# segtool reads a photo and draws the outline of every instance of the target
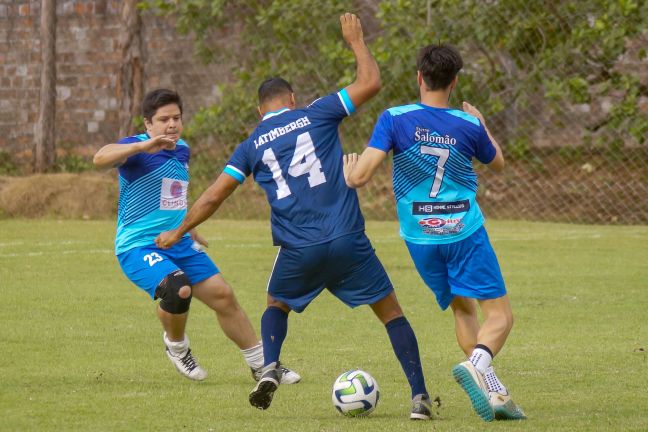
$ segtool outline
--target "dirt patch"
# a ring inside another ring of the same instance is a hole
[[[72,174],[68,173],[35,175],[24,177],[0,177],[0,213],[8,217],[24,217],[28,218],[49,217],[55,217],[75,219],[104,219],[114,217],[116,213],[118,197],[118,185],[114,174],[106,173],[87,172],[80,174]]]

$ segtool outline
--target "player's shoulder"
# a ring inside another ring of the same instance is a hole
[[[445,112],[452,118],[457,119],[457,122],[463,126],[470,128],[481,129],[481,124],[480,120],[476,117],[472,115],[461,110],[455,109],[450,109]]]
[[[391,117],[398,117],[403,115],[409,113],[421,110],[424,110],[424,107],[419,104],[413,103],[415,104],[410,104],[391,107],[384,111],[383,115],[388,115]]]
[[[121,144],[127,144],[139,142],[148,140],[149,138],[148,134],[142,133],[144,134],[139,134],[122,138],[116,143]]]

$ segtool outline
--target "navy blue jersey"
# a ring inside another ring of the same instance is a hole
[[[343,177],[343,154],[338,132],[339,123],[355,110],[345,88],[339,92],[320,98],[305,108],[292,110],[285,109],[275,112],[267,113],[252,134],[236,148],[224,171],[241,183],[251,174],[265,192],[271,208],[271,225],[274,244],[289,247],[301,247],[327,242],[344,235],[364,230],[364,220],[361,214],[355,190],[348,188]]]
[[[466,238],[482,226],[484,219],[476,200],[477,177],[473,169],[472,157],[486,164],[494,159],[496,151],[484,127],[477,118],[462,111],[430,107],[419,103],[391,108],[385,111],[379,118],[368,146],[387,152],[393,149],[393,186],[400,223],[400,235],[410,243],[435,244],[455,242]]]
[[[174,150],[163,150],[156,153],[138,153],[129,157],[118,169],[120,193],[119,198],[115,250],[117,255],[134,248],[153,244],[156,237],[160,232],[177,228],[185,217],[187,210],[187,193],[189,178],[188,166],[190,155],[189,145],[183,140],[179,139]],[[121,139],[117,144],[130,144],[151,139],[146,133]]]

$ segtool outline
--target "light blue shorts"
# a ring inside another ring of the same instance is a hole
[[[443,311],[449,306],[455,296],[459,296],[483,300],[498,298],[506,294],[506,289],[496,255],[491,245],[485,228],[482,226],[470,236],[457,242],[445,244],[417,244],[405,241],[416,268],[423,280],[433,292],[440,307]]]
[[[117,255],[120,266],[127,277],[140,288],[147,292],[151,298],[155,299],[155,292],[160,282],[169,274],[179,269],[185,273],[192,285],[199,283],[220,272],[219,270],[206,253],[193,248],[193,239],[186,237],[167,250],[160,249],[154,244],[149,246],[134,248]]]

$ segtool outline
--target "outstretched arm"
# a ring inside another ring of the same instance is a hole
[[[227,174],[221,174],[213,184],[206,190],[202,194],[190,209],[181,225],[177,228],[173,230],[161,233],[155,240],[156,245],[162,249],[168,249],[180,240],[182,236],[210,217],[220,206],[224,200],[230,196],[239,185],[238,181]]]
[[[359,18],[355,15],[350,13],[346,13],[340,17],[341,26],[343,37],[353,52],[357,65],[355,81],[346,88],[348,95],[356,109],[378,93],[381,87],[380,71],[377,63],[365,43],[361,24]]]
[[[486,125],[485,120],[483,116],[479,110],[467,102],[463,101],[463,111],[474,116],[480,120],[486,131],[490,140],[495,148],[496,152],[495,156],[491,162],[486,165],[491,168],[497,172],[501,172],[504,168],[505,162],[501,148],[497,141],[495,139]]]
[[[355,153],[343,156],[344,168],[344,174],[347,185],[352,188],[362,187],[371,179],[379,165],[385,160],[387,153],[381,150],[371,147],[367,147],[359,157]]]
[[[120,165],[125,162],[127,158],[140,152],[155,153],[164,150],[172,150],[176,147],[176,142],[165,135],[159,135],[148,140],[127,144],[108,144],[99,149],[94,156],[93,161],[94,165],[99,169],[110,168]]]

